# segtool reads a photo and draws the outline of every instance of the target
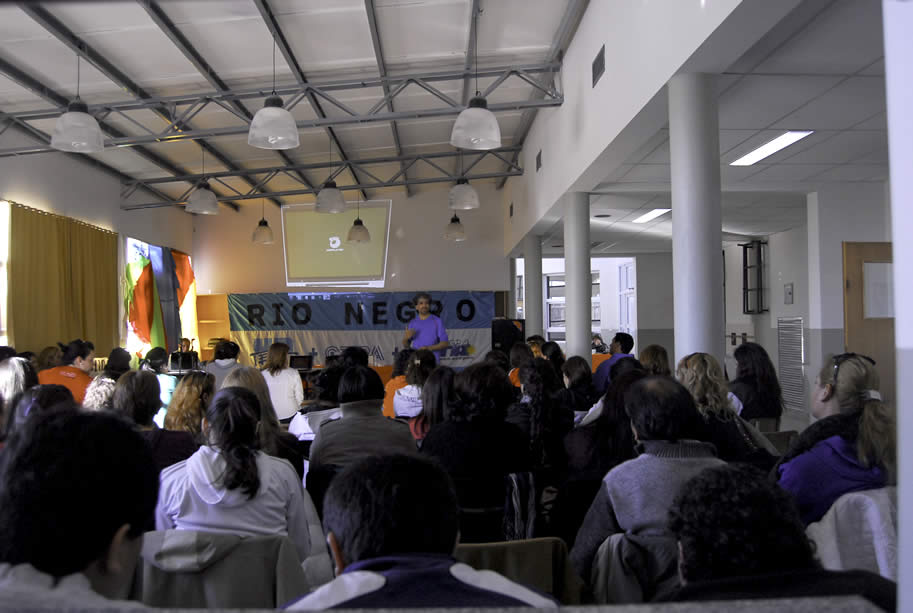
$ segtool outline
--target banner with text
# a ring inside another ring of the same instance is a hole
[[[373,365],[391,365],[400,347],[406,326],[416,315],[412,305],[414,293],[396,292],[360,293],[298,293],[228,294],[231,336],[241,347],[241,361],[261,366],[270,345],[276,341],[289,344],[292,354],[313,354],[315,363],[323,363],[325,357],[339,354],[347,346],[360,346],[367,349]],[[432,313],[440,316],[449,336],[450,348],[441,352],[441,363],[457,368],[465,367],[484,356],[491,348],[491,321],[494,316],[494,292],[432,292]]]

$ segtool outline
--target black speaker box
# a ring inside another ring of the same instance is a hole
[[[525,320],[521,319],[512,319],[500,318],[492,320],[492,349],[496,349],[509,354],[511,347],[517,342],[521,342],[525,341]]]

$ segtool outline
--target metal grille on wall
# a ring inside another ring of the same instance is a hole
[[[779,379],[782,390],[785,406],[790,409],[805,410],[806,406],[805,394],[806,390],[804,367],[804,323],[802,317],[796,318],[777,318]]]

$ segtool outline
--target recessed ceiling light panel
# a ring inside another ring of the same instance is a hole
[[[813,133],[813,131],[789,131],[761,146],[729,164],[732,166],[750,166],[799,141],[805,138]]]
[[[646,223],[655,219],[667,213],[672,210],[669,208],[657,208],[633,220],[633,223],[641,224]]]

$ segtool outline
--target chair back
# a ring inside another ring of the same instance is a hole
[[[816,552],[823,567],[829,570],[843,570],[858,569],[871,571],[893,581],[897,581],[897,487],[890,487],[847,493],[837,499],[821,520],[808,526],[805,534],[816,543]]]
[[[304,595],[317,586],[309,586],[294,546],[286,536],[241,537],[237,535],[180,530],[165,530],[146,533],[130,597],[152,607],[167,608],[248,608],[273,609]]]
[[[320,464],[316,466],[309,466],[305,479],[306,481],[306,489],[313,502],[319,517],[322,521],[323,513],[323,501],[330,484],[337,473],[341,471],[342,467],[337,465],[325,464]]]
[[[567,547],[561,539],[553,537],[520,540],[458,545],[454,554],[455,558],[478,570],[492,570],[514,581],[551,595],[565,605],[580,604],[582,582],[569,563]]]
[[[798,437],[798,432],[794,430],[788,430],[790,431],[770,432],[764,432],[763,436],[769,440],[777,450],[781,456],[786,453]]]

